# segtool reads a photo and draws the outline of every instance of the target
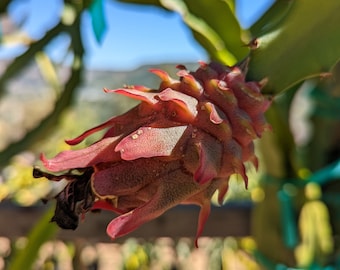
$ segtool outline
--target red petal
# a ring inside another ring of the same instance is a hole
[[[196,80],[194,76],[187,72],[189,71],[186,70],[181,70],[177,72],[177,75],[181,77],[182,78],[181,82],[181,86],[180,90],[185,93],[193,96],[197,98],[203,93],[203,88],[200,83]]]
[[[251,119],[249,117],[243,110],[238,109],[234,111],[233,110],[232,115],[228,115],[229,118],[231,123],[233,134],[233,138],[237,140],[240,144],[244,146],[247,145],[255,139],[258,138],[256,132],[253,127]]]
[[[203,231],[204,227],[209,216],[211,211],[210,202],[209,200],[202,205],[199,213],[198,224],[195,241],[195,245],[197,249],[198,247],[198,239],[201,235]]]
[[[247,162],[247,161],[251,162],[256,170],[258,170],[258,159],[255,154],[254,151],[254,143],[252,142],[247,146],[242,147],[242,158],[243,162]]]
[[[171,82],[176,81],[174,80],[170,77],[168,73],[163,70],[157,69],[149,69],[150,72],[158,76],[162,81],[167,82]]]
[[[67,140],[65,141],[70,145],[74,145],[78,144],[91,135],[103,129],[111,127],[108,132],[103,137],[115,137],[120,135],[123,133],[130,133],[134,129],[138,128],[140,126],[144,119],[135,118],[139,111],[139,106],[136,106],[125,113],[112,118],[105,122],[97,126],[86,131],[77,137],[73,139]]]
[[[210,212],[210,204],[212,195],[214,194],[216,190],[219,186],[221,181],[221,179],[215,179],[215,180],[204,186],[200,185],[201,189],[201,191],[195,194],[186,200],[185,199],[184,203],[195,204],[199,205],[201,207],[199,215],[198,224],[195,242],[196,247],[198,247],[198,239],[202,233],[206,222],[209,216]]]
[[[114,151],[120,151],[122,159],[127,160],[133,160],[144,157],[145,158],[149,157],[162,156],[170,156],[176,145],[187,127],[185,126],[176,126],[178,127],[163,128],[141,127],[135,132],[122,139],[116,147]]]
[[[141,85],[134,85],[130,87],[126,87],[129,88],[134,89],[145,92],[148,92],[152,90],[151,88]]]
[[[223,179],[218,188],[219,193],[218,194],[218,202],[221,206],[223,204],[224,198],[228,191],[229,187],[229,178],[225,178],[227,179]]]
[[[213,179],[218,175],[220,168],[221,164],[222,152],[222,148],[221,144],[217,143],[215,139],[207,135],[203,135],[201,139],[198,138],[196,139],[201,141],[197,145],[199,148],[199,165],[195,173],[194,172],[194,177],[195,181],[201,184],[205,184]]]
[[[124,88],[121,88],[112,90],[105,89],[105,92],[111,92],[121,94],[130,97],[134,99],[140,100],[146,102],[150,104],[155,104],[159,101],[154,98],[156,94],[156,93],[147,92],[136,89]]]
[[[160,90],[160,91],[169,87],[170,87],[173,89],[177,90],[177,88],[180,83],[181,82],[170,77],[168,73],[162,70],[158,69],[150,69],[149,71],[154,74],[158,76],[162,80],[158,89]]]
[[[242,155],[242,148],[235,140],[231,140],[224,145],[223,154],[222,165],[221,170],[219,176],[222,177],[227,178],[231,175],[235,173],[238,173],[243,170]]]
[[[176,103],[184,112],[183,118],[189,121],[195,117],[196,117],[197,113],[197,109],[196,107],[198,103],[198,101],[194,98],[185,94],[175,91],[170,88],[168,88],[159,93],[158,96],[162,101],[172,101]]]
[[[41,159],[45,167],[50,171],[56,172],[59,171],[68,170],[74,168],[82,168],[89,167],[101,162],[105,162],[109,161],[112,162],[120,160],[120,155],[113,150],[116,144],[116,138],[106,138],[86,148],[79,150],[74,150],[64,151],[60,153],[52,159],[47,159],[42,154]]]
[[[122,214],[126,213],[115,207],[112,204],[105,200],[98,200],[100,201],[95,201],[91,209],[94,210],[99,210],[97,209],[112,211],[118,214]]]
[[[172,207],[180,203],[193,194],[197,193],[200,187],[192,181],[192,176],[183,172],[179,169],[168,173],[163,179],[159,179],[160,186],[158,190],[149,202],[125,214],[118,217],[111,221],[107,228],[107,232],[110,237],[114,239],[126,235],[143,224],[159,216]]]
[[[218,112],[217,109],[213,103],[207,102],[205,105],[205,106],[208,110],[210,113],[210,121],[215,124],[221,124],[226,118],[224,115],[224,119],[220,116],[221,112]]]
[[[213,121],[221,122],[217,119],[221,117],[221,115],[217,116],[219,117],[212,121],[210,120],[215,117],[215,116],[211,114],[211,108],[209,109],[208,105],[206,104],[210,102],[201,102],[198,106],[200,109],[193,125],[199,129],[204,130],[205,132],[210,134],[222,142],[223,141],[227,141],[231,139],[233,134],[232,133],[231,126],[227,118],[223,118],[222,122],[218,124],[213,123]]]
[[[116,118],[112,118],[107,121],[97,126],[86,131],[77,137],[73,139],[65,140],[66,143],[70,145],[74,145],[78,144],[88,137],[89,136],[101,130],[110,126],[114,125]]]

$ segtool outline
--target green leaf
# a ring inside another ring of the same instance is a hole
[[[213,60],[217,60],[228,65],[234,65],[248,54],[248,49],[242,41],[241,38],[241,30],[230,4],[224,1],[216,0],[202,0],[193,2],[189,0],[182,1],[166,0],[161,0],[161,3],[167,8],[176,11],[182,15],[184,22],[188,25],[197,41],[205,48]]]
[[[236,11],[235,4],[235,0],[224,0],[224,2],[226,2],[229,6],[233,13],[234,15]]]
[[[319,76],[327,72],[330,72],[332,68],[340,58],[340,30],[339,32],[340,18],[339,14],[340,6],[340,1],[336,0],[329,0],[321,3],[316,0],[300,0],[298,1],[292,1],[292,5],[289,9],[288,14],[269,32],[258,38],[258,48],[252,51],[250,60],[248,76],[249,79],[260,80],[264,78],[268,78],[268,83],[263,91],[266,93],[276,94],[289,88],[296,83],[306,79]]]
[[[234,13],[234,1],[230,0],[220,1],[222,0],[199,0],[195,1],[189,0],[144,0],[140,1],[130,0],[120,0],[120,2],[146,4],[151,4],[159,6],[178,13],[182,16],[183,20],[191,30],[196,40],[205,48],[212,59],[217,60],[228,65],[232,65],[246,57],[249,51],[247,47],[241,38],[241,29]]]
[[[208,52],[212,58],[226,63],[235,63],[236,59],[234,55],[229,51],[225,48],[225,44],[221,38],[215,30],[208,25],[206,21],[197,16],[193,13],[190,12],[189,8],[183,1],[161,0],[162,4],[167,8],[171,10],[175,11],[181,15],[184,21],[189,27],[192,31],[197,41],[199,41]]]
[[[50,222],[52,216],[54,212],[54,207],[49,209],[33,228],[28,237],[28,242],[26,246],[22,249],[16,251],[13,256],[9,266],[9,270],[24,269],[33,269],[33,265],[37,257],[40,248],[42,244],[49,240],[57,233],[58,229],[56,224]]]
[[[274,3],[261,17],[261,18],[256,21],[249,29],[253,37],[257,37],[266,33],[273,29],[276,26],[285,18],[293,4],[293,1],[279,0],[278,0],[274,2]]]

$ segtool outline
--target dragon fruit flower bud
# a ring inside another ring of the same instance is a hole
[[[171,78],[165,71],[154,69],[150,70],[162,80],[158,89],[152,89],[142,86],[131,86],[112,90],[104,89],[108,93],[118,93],[140,101],[139,105],[121,115],[112,118],[106,122],[85,132],[75,139],[65,141],[72,146],[99,130],[106,129],[104,136],[97,142],[83,149],[63,151],[51,159],[41,156],[45,171],[35,168],[34,177],[46,177],[53,181],[68,180],[68,184],[63,191],[56,196],[57,204],[53,219],[61,228],[74,229],[78,226],[79,216],[84,216],[86,212],[98,209],[110,210],[119,215],[107,225],[107,233],[113,239],[128,234],[143,224],[161,215],[167,210],[179,204],[195,204],[201,207],[196,238],[200,236],[210,211],[210,200],[215,191],[219,192],[218,198],[221,204],[228,189],[229,177],[234,174],[242,175],[247,187],[247,177],[245,167],[245,162],[252,162],[256,168],[259,163],[254,153],[254,141],[269,127],[264,118],[264,114],[271,102],[261,94],[261,84],[256,82],[246,82],[242,70],[236,66],[230,67],[215,63],[208,64],[201,62],[199,68],[194,72],[190,72],[182,65],[178,66],[178,79]]]

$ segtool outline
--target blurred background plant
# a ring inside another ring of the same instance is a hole
[[[288,1],[284,0],[267,1],[268,8],[255,21],[245,26],[240,23],[239,6],[250,9],[255,5],[245,0],[176,1],[162,0],[82,0],[49,1],[50,20],[39,35],[28,27],[34,17],[36,28],[43,17],[38,1],[31,7],[18,0],[5,0],[0,3],[1,36],[0,119],[0,201],[25,206],[39,205],[40,200],[59,189],[43,180],[32,179],[31,173],[40,151],[52,156],[68,147],[63,141],[100,122],[133,106],[127,99],[104,95],[99,89],[119,87],[126,83],[153,86],[158,81],[144,69],[128,72],[87,71],[90,56],[95,42],[100,46],[109,34],[108,17],[116,14],[107,14],[108,2],[119,4],[125,9],[140,8],[150,15],[157,10],[162,18],[175,13],[196,41],[195,46],[197,52],[188,57],[185,53],[185,44],[178,43],[179,32],[169,34],[164,39],[138,35],[141,25],[122,23],[118,28],[135,38],[130,51],[138,51],[148,39],[162,48],[164,42],[183,53],[178,63],[196,60],[216,60],[228,65],[240,63],[249,56],[248,80],[269,80],[263,92],[273,97],[273,103],[266,117],[273,127],[257,145],[261,168],[259,172],[251,172],[250,190],[245,192],[234,178],[228,200],[247,200],[252,202],[252,236],[246,238],[204,239],[200,250],[192,250],[192,242],[182,239],[177,241],[164,238],[153,243],[132,239],[121,245],[109,244],[105,247],[116,251],[115,267],[119,269],[189,269],[198,257],[205,269],[284,269],[297,266],[303,269],[340,269],[339,244],[340,219],[339,203],[340,179],[340,64],[340,33],[339,0],[329,0],[321,5],[315,0]],[[104,244],[98,243],[94,246],[80,244],[82,253],[77,252],[79,243],[46,242],[55,237],[57,229],[48,222],[50,215],[48,210],[25,240],[19,238],[10,253],[11,246],[4,237],[0,239],[0,250],[4,265],[17,269],[31,265],[37,269],[52,269],[63,257],[65,264],[70,260],[69,266],[63,265],[63,269],[72,268],[79,257],[87,258],[87,269],[93,269],[111,260],[101,253]],[[146,64],[164,62],[159,52]],[[176,71],[169,65],[162,65],[171,75]],[[110,52],[106,51],[102,61],[110,61]],[[118,37],[113,36],[114,43],[122,43]],[[83,144],[91,144],[97,138],[92,138]],[[112,54],[120,54],[112,48]],[[127,22],[132,17],[124,17]],[[159,8],[144,9],[151,6]]]

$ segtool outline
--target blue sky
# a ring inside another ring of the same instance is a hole
[[[207,59],[206,53],[192,37],[190,32],[183,23],[179,15],[172,13],[166,12],[158,8],[124,4],[111,0],[105,0],[105,15],[108,28],[105,36],[101,44],[96,43],[92,30],[89,14],[85,14],[83,20],[83,34],[86,50],[85,64],[88,68],[95,69],[127,70],[136,68],[144,64],[155,64],[167,62],[175,63],[194,62]],[[24,30],[35,38],[40,38],[46,29],[57,22],[61,9],[62,0],[51,0],[47,1],[37,0],[16,0],[10,9],[10,13],[16,22],[23,23]],[[241,25],[246,28],[252,24],[261,13],[272,4],[275,0],[236,0],[237,12]],[[48,50],[54,58],[59,59],[67,45],[66,37],[60,37]],[[7,58],[18,52],[18,48],[0,49],[0,58]]]

